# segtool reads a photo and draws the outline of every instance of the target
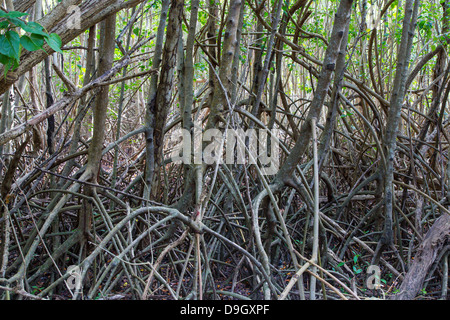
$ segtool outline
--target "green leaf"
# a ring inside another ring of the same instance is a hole
[[[44,42],[43,37],[38,35],[33,34],[30,36],[24,35],[20,38],[20,42],[23,47],[29,51],[36,51],[43,48],[42,47]]]
[[[27,14],[29,13],[24,13],[17,11],[11,11],[7,13],[7,16],[10,17],[15,18],[25,16],[29,15]]]
[[[2,54],[0,54],[0,64],[1,62],[4,66],[4,76],[6,79],[6,76],[8,72],[13,64],[14,59]]]
[[[26,22],[23,21],[23,20],[13,17],[9,18],[6,20],[11,24],[19,27],[23,29],[24,29],[25,26],[26,28]]]
[[[0,24],[0,29],[7,29],[10,25],[10,23],[8,21],[4,20],[5,21],[1,21]]]
[[[2,54],[0,54],[0,63],[3,63],[1,64],[6,65],[8,63],[9,59],[10,58]]]
[[[1,10],[0,11],[0,18],[15,18],[25,16],[29,14],[25,13],[24,13],[16,11],[5,12]]]
[[[44,36],[48,36],[48,34],[41,25],[37,23],[32,21],[33,22],[30,22],[26,25],[21,28],[23,29],[27,32]]]
[[[42,35],[36,34],[31,34],[30,37],[32,41],[36,44],[42,49],[42,48],[44,44],[44,37]]]
[[[355,274],[358,274],[362,272],[363,270],[362,269],[355,266],[353,266],[353,272],[354,270]]]
[[[60,36],[55,33],[53,33],[46,37],[45,40],[50,47],[55,51],[61,53],[62,53],[61,46],[62,46],[62,42]]]
[[[20,37],[18,33],[14,31],[10,30],[5,33],[5,34],[0,36],[0,53],[12,58],[16,59],[18,61],[20,57]]]

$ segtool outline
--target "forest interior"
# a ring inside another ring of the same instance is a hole
[[[0,300],[449,300],[450,206],[450,108],[450,0],[3,0],[0,9]]]

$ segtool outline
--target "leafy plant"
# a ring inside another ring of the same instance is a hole
[[[355,274],[357,274],[361,273],[363,271],[362,268],[360,268],[358,261],[358,257],[361,255],[357,254],[354,253],[353,261],[354,263],[353,268],[353,272],[354,270]]]
[[[43,50],[44,43],[48,43],[49,47],[58,52],[62,53],[61,49],[62,43],[61,38],[55,33],[50,34],[38,23],[32,21],[28,23],[21,18],[29,14],[16,11],[7,12],[0,10],[0,19],[3,19],[0,23],[0,63],[4,65],[4,72],[5,76],[10,69],[16,69],[19,65],[21,52],[23,48],[29,51]],[[20,28],[24,34],[21,34]]]
[[[44,291],[44,287],[40,287],[35,285],[30,287],[32,288],[32,294],[37,294],[41,292],[43,289]]]

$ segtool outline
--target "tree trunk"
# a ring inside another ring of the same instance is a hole
[[[314,96],[310,106],[310,110],[305,121],[300,130],[299,134],[300,140],[298,140],[278,172],[276,178],[276,182],[283,184],[287,182],[289,183],[293,176],[294,171],[301,158],[307,149],[311,140],[312,131],[311,130],[311,118],[319,119],[323,106],[336,65],[345,31],[348,30],[348,25],[350,22],[350,18],[353,0],[341,0],[336,14],[332,32],[330,38],[329,44],[326,51],[322,69],[316,87]]]
[[[109,86],[103,86],[98,93],[95,101],[93,113],[93,134],[91,142],[89,146],[88,155],[88,161],[86,171],[89,175],[88,182],[97,184],[97,179],[101,164],[102,152],[105,135],[105,130],[106,118],[109,102]],[[100,47],[98,73],[103,74],[112,68],[112,64],[114,59],[115,41],[115,33],[116,15],[114,14],[105,19],[101,24],[100,33]],[[78,229],[81,231],[84,242],[90,237],[92,225],[92,202],[88,200],[83,199],[83,208],[79,211],[78,222]],[[92,197],[96,191],[94,187],[86,186],[83,192],[88,196]]]
[[[146,125],[151,128],[153,132],[152,137],[147,130],[147,152],[146,167],[153,168],[153,170],[145,170],[149,174],[145,178],[146,183],[145,187],[144,198],[149,199],[150,194],[156,195],[159,182],[159,174],[163,168],[163,150],[164,128],[167,121],[168,112],[171,106],[171,99],[174,82],[174,72],[176,67],[179,36],[181,29],[182,16],[184,5],[184,1],[171,0],[171,4],[168,21],[166,36],[166,41],[164,46],[159,81],[155,96],[150,100],[147,108],[150,122]]]
[[[384,198],[384,211],[385,219],[384,232],[380,239],[371,264],[378,264],[379,259],[382,252],[385,248],[393,245],[393,198],[394,162],[399,125],[401,117],[401,113],[407,80],[415,27],[416,25],[419,2],[418,0],[407,0],[405,6],[405,12],[400,49],[398,54],[396,74],[394,80],[392,93],[383,143],[383,150],[386,163],[382,167],[382,175]]]
[[[146,144],[146,159],[144,176],[145,178],[143,196],[144,199],[150,199],[151,188],[155,167],[154,168],[155,162],[154,158],[155,154],[154,149],[154,110],[152,110],[157,93],[159,76],[155,74],[151,76],[150,85],[150,90],[146,110],[145,126]],[[159,25],[158,26],[154,53],[152,63],[153,68],[159,69],[162,59],[162,53],[164,42],[164,37],[167,17],[169,9],[170,0],[163,0],[161,9]]]
[[[218,70],[217,81],[214,88],[214,92],[210,108],[209,120],[205,129],[217,128],[218,123],[221,121],[224,111],[228,109],[230,101],[232,86],[237,84],[231,83],[231,79],[232,65],[236,48],[237,30],[239,19],[240,9],[242,4],[242,0],[232,0],[230,3],[225,32],[219,69]]]

